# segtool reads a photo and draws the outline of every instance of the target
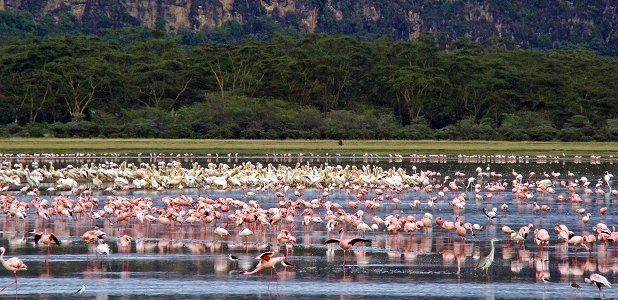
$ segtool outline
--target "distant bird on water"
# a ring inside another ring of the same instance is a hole
[[[72,296],[77,297],[81,296],[86,290],[85,284],[83,284],[82,287],[72,294]]]
[[[496,211],[497,213],[497,208],[492,208],[492,210],[487,210],[486,208],[482,208],[483,212],[489,220],[492,220],[496,218],[497,216]]]
[[[541,280],[543,282],[544,286],[544,290],[546,290],[547,284],[551,283],[551,281],[549,281],[547,277],[544,276],[546,275],[542,275]]]
[[[228,257],[229,260],[233,262],[236,262],[240,259],[238,257],[231,254],[229,254]]]

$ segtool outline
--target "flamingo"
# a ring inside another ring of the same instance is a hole
[[[27,270],[28,268],[26,264],[21,260],[19,258],[15,257],[5,260],[3,256],[4,256],[6,250],[4,247],[0,247],[0,261],[4,267],[6,269],[13,272],[14,276],[14,282],[13,282],[0,290],[0,292],[4,291],[7,287],[11,286],[14,283],[16,286],[16,293],[17,295],[18,287],[17,279],[16,275],[17,271]]]
[[[247,252],[248,250],[248,237],[254,234],[253,231],[247,228],[244,228],[244,229],[240,231],[238,235],[243,237],[245,241],[245,246]]]
[[[124,248],[130,246],[132,241],[131,237],[127,235],[123,235],[119,240],[119,246]]]
[[[275,253],[268,251],[270,252],[265,252],[261,254],[254,259],[261,261],[256,268],[252,271],[248,272],[244,271],[239,272],[239,274],[246,275],[251,275],[256,273],[264,269],[270,269],[270,276],[268,288],[270,288],[270,283],[272,280],[273,270],[275,270],[276,265],[285,261],[286,257],[283,256],[279,257],[271,257]]]
[[[110,249],[108,244],[106,244],[104,240],[98,240],[98,244],[96,247],[96,251],[97,255],[110,255]]]
[[[541,249],[543,249],[543,245],[548,245],[549,243],[550,237],[548,231],[544,229],[537,229],[534,231],[534,235],[535,241],[537,245],[541,245]]]
[[[47,257],[49,257],[51,249],[51,244],[56,242],[57,246],[61,244],[59,239],[52,233],[48,234],[44,234],[41,232],[39,233],[35,233],[34,237],[34,241],[36,245],[40,242],[47,245],[48,252],[45,260],[47,261]]]
[[[82,239],[85,241],[90,242],[97,242],[98,240],[102,240],[107,237],[107,234],[101,230],[95,229],[96,230],[91,230],[86,232],[82,235]]]
[[[338,244],[341,249],[343,250],[344,256],[343,263],[343,267],[345,267],[346,250],[347,251],[349,251],[353,245],[359,242],[371,243],[371,240],[370,240],[363,238],[343,239],[345,230],[342,227],[340,230],[340,239],[331,238],[324,242],[324,244]]]
[[[286,256],[287,256],[288,250],[287,244],[290,243],[293,248],[296,241],[296,238],[292,235],[291,234],[289,230],[284,229],[283,228],[277,236],[277,241],[280,242],[284,243]]]
[[[599,294],[600,298],[604,298],[604,294],[602,290],[602,287],[607,287],[611,288],[611,285],[607,279],[607,278],[599,274],[595,273],[594,273],[589,276],[589,278],[585,278],[585,282],[591,284],[596,284],[596,285],[599,290]]]

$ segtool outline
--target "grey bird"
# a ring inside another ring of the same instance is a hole
[[[487,275],[489,271],[488,271],[492,264],[494,260],[494,254],[495,250],[494,246],[494,242],[499,240],[495,238],[491,238],[491,249],[489,254],[485,257],[484,257],[480,260],[475,268],[475,270],[480,270],[485,271]]]

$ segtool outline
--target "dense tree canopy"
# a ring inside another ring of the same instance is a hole
[[[463,40],[444,46],[434,39],[424,38],[411,42],[388,39],[361,40],[350,37],[329,35],[275,36],[267,40],[248,40],[235,43],[186,43],[186,37],[138,27],[106,32],[102,37],[81,34],[37,36],[36,27],[23,24],[31,33],[19,39],[0,39],[0,134],[31,136],[180,137],[205,138],[288,138],[423,139],[427,138],[460,139],[561,140],[569,141],[618,139],[618,59],[586,50],[503,50]],[[233,25],[219,35],[235,35],[239,29]],[[60,24],[55,23],[45,31],[55,31]],[[62,26],[71,30],[69,17]]]

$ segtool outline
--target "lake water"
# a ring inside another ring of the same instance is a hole
[[[494,193],[492,198],[475,199],[473,192],[467,191],[467,204],[462,212],[449,205],[455,194],[448,193],[430,208],[426,201],[437,193],[405,191],[398,197],[403,201],[397,205],[385,200],[379,209],[372,210],[359,206],[365,211],[364,220],[369,224],[374,215],[382,217],[393,214],[412,215],[419,219],[427,212],[453,222],[458,214],[464,221],[484,225],[486,229],[464,240],[453,232],[451,236],[434,224],[431,232],[388,233],[381,227],[379,232],[368,232],[363,235],[372,241],[371,245],[356,244],[343,267],[343,253],[338,247],[322,245],[330,237],[338,237],[337,233],[327,231],[324,223],[303,226],[299,210],[294,223],[256,228],[246,242],[237,233],[245,227],[229,226],[231,236],[222,240],[212,232],[222,222],[205,225],[176,224],[170,225],[94,221],[86,216],[42,220],[31,210],[27,220],[14,220],[2,215],[0,245],[7,248],[6,257],[19,256],[30,268],[18,273],[19,288],[17,297],[21,299],[65,299],[85,283],[84,299],[375,299],[387,296],[400,298],[503,299],[554,299],[599,298],[597,287],[582,282],[592,273],[603,274],[611,283],[618,283],[618,249],[616,244],[598,243],[591,245],[591,253],[576,250],[574,246],[558,241],[554,225],[565,224],[577,235],[592,233],[592,227],[601,221],[610,227],[618,225],[618,197],[607,194],[582,195],[583,202],[557,201],[558,195],[569,196],[568,191],[557,183],[567,175],[563,175],[555,181],[557,194],[537,193],[532,200],[518,200],[511,192],[511,185],[503,192]],[[606,170],[618,175],[617,165],[606,161],[597,163],[550,160],[544,163],[517,161],[513,163],[491,161],[460,163],[453,159],[441,162],[382,159],[369,161],[331,158],[329,164],[370,164],[434,170],[452,177],[456,170],[472,175],[477,166],[504,173],[504,181],[510,181],[511,169],[523,174],[557,171],[565,174],[569,171],[589,178],[593,186]],[[285,246],[277,242],[276,237],[281,229],[289,229],[297,240],[297,246],[289,250],[288,259],[297,266],[286,272],[281,265],[271,280],[268,270],[249,276],[237,274],[242,270],[252,270],[258,262],[253,258],[267,249],[285,254]],[[161,197],[180,194],[243,199],[250,189],[215,190],[186,189],[161,192],[131,190],[119,192],[115,195],[153,198],[155,206],[162,206]],[[503,224],[515,229],[530,223],[550,231],[551,243],[542,250],[529,236],[524,245],[513,243],[501,230]],[[94,246],[81,240],[81,235],[96,224],[107,233],[112,252],[110,256],[96,257]],[[46,262],[47,246],[35,246],[32,238],[27,232],[32,229],[52,231],[62,240],[61,246],[52,246],[51,255]],[[494,262],[489,276],[473,269],[479,260],[490,252],[489,239],[498,238]],[[279,199],[274,197],[274,191],[258,192],[252,198],[266,208],[277,206]],[[326,199],[342,204],[348,212],[347,202],[355,198],[341,189],[334,189]],[[488,221],[481,208],[499,207],[504,203],[510,207],[506,213],[498,212],[498,218]],[[129,250],[117,246],[118,237],[126,234],[134,238]],[[303,199],[321,198],[322,190],[308,189],[303,192]],[[0,270],[0,285],[10,284],[13,279],[10,271]],[[589,224],[584,224],[576,211],[582,207],[592,214]],[[533,201],[550,206],[550,211],[534,213]],[[618,299],[618,288],[604,289],[606,299]],[[1,292],[0,298],[16,297],[14,285]],[[297,160],[275,160],[268,158],[270,163],[297,164]],[[258,162],[259,158],[250,158],[222,163]],[[182,163],[187,167],[191,161],[207,162],[206,158],[190,158]],[[81,164],[81,161],[55,161],[56,165]],[[347,238],[362,234],[348,226]],[[572,281],[578,282],[583,288],[577,292],[569,286]],[[23,201],[29,201],[32,197],[9,191]],[[302,160],[302,164],[321,164],[324,160]],[[239,256],[238,262],[228,261],[228,254]],[[325,211],[322,207],[313,213],[324,218]],[[417,207],[410,207],[410,203],[418,199],[422,203]],[[551,280],[547,285],[540,280],[543,274]],[[599,212],[600,207],[608,207],[604,217]],[[106,194],[96,191],[94,195],[104,199]],[[41,198],[51,199],[51,194]]]

